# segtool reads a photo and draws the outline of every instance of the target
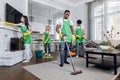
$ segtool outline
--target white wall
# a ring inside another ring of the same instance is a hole
[[[87,4],[85,4],[85,2],[81,4],[78,6],[72,7],[74,6],[69,6],[59,3],[60,4],[56,3],[58,1],[54,2],[56,1],[54,0],[52,2],[49,0],[31,0],[34,2],[39,3],[39,6],[41,4],[48,7],[49,6],[54,8],[58,8],[57,9],[62,11],[63,13],[64,11],[65,9],[69,9],[71,12],[70,18],[73,22],[75,27],[76,25],[76,23],[77,19],[81,19],[83,23],[84,27],[85,25],[86,32],[87,34],[88,24],[88,14],[87,9],[88,11]],[[32,26],[36,25],[36,26],[40,26],[40,24],[44,24],[45,26],[46,23],[48,14],[44,13],[45,15],[47,15],[42,17],[43,14],[40,14],[45,11],[39,10],[38,9],[39,14],[37,14],[39,15],[35,14],[35,17],[39,19],[35,20],[34,24],[33,22],[34,25]],[[58,17],[59,19],[59,16],[62,16],[60,15],[53,15],[55,16],[51,16],[53,17],[54,24],[55,26],[55,22]],[[38,28],[38,30],[41,30],[40,32],[42,32],[42,29],[45,30],[43,28],[39,27]],[[32,29],[35,30],[35,28]],[[63,16],[63,14],[62,15]]]
[[[34,18],[34,22],[31,22],[31,26],[33,31],[37,31],[41,33],[42,34],[45,30],[46,25],[48,25],[49,16],[50,14],[50,19],[52,20],[52,24],[54,20],[55,22],[55,17],[56,18],[57,18],[62,15],[60,13],[64,11],[61,11],[61,10],[48,6],[47,6],[43,4],[32,2],[32,7],[30,2],[29,4],[29,9],[28,13],[29,11],[28,15],[31,16],[31,12],[32,10],[32,15]],[[51,34],[54,34],[55,32],[55,26],[51,26]],[[50,13],[49,11],[50,9]],[[63,13],[62,14],[63,17]],[[54,21],[54,25],[55,23]]]
[[[5,15],[5,4],[6,0],[0,0],[0,19],[3,20],[4,20],[4,15],[5,17],[4,13]]]
[[[76,21],[79,19],[81,19],[83,23],[82,24],[84,25],[86,33],[87,33],[88,30],[87,30],[89,26],[88,25],[88,9],[87,4],[84,3],[79,6],[71,8],[71,18],[73,21],[75,27],[76,25]]]
[[[51,20],[53,16],[52,15],[56,10],[56,9],[49,7],[45,7],[39,4],[40,5],[36,5],[35,2],[33,5],[32,3],[32,7],[31,9],[31,4],[29,4],[29,8],[28,15],[31,16],[31,14],[34,18],[34,22],[38,22],[46,24],[48,23],[49,15]],[[32,10],[32,14],[31,12]]]
[[[16,9],[25,15],[28,15],[28,0],[0,0],[0,7],[1,5],[0,10],[0,16],[1,20],[3,20],[4,22],[5,18],[5,7],[6,3],[8,3]]]
[[[30,23],[33,31],[37,31],[41,33],[41,34],[45,31],[45,27],[46,25],[42,23],[38,22],[32,22]]]
[[[45,31],[45,29],[47,25],[43,23],[37,22],[32,22],[30,23],[33,31],[37,31],[41,33],[39,34],[43,34]],[[54,28],[55,26],[54,25],[50,25],[50,34],[54,34],[55,30]]]
[[[60,10],[70,9],[68,8],[70,7],[62,3],[57,1],[58,0],[51,0],[53,1],[49,0],[33,0],[31,1],[35,2],[48,6],[59,9]]]

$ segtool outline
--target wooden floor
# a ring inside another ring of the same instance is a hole
[[[41,80],[39,79],[21,67],[28,65],[32,65],[35,64],[42,63],[50,61],[55,60],[58,58],[58,53],[54,53],[53,55],[53,59],[44,59],[40,58],[36,59],[35,54],[29,63],[22,63],[22,62],[15,65],[11,67],[0,67],[0,80]],[[120,74],[119,75],[118,74],[114,80],[120,80]]]
[[[120,73],[116,75],[112,80],[120,80]]]
[[[56,59],[58,55],[57,53],[55,54],[54,52],[53,57],[54,55],[53,59],[40,59],[42,58],[36,59],[35,54],[29,63],[22,63],[22,62],[15,65],[11,67],[0,67],[0,80],[41,80],[39,79],[21,67],[28,65],[31,65],[41,63],[53,60],[57,60]]]

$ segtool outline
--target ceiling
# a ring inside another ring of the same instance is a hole
[[[28,12],[29,16],[33,15],[35,18],[36,19],[41,19],[42,18],[43,20],[43,17],[47,19],[50,17],[53,17],[63,14],[63,11],[58,9],[55,7],[51,7],[47,5],[41,4],[43,3],[38,3],[34,1],[29,0],[29,4],[28,9],[29,7]],[[65,5],[69,7],[75,7],[80,5],[84,3],[94,1],[92,0],[53,0],[54,3],[57,3]],[[45,0],[48,1],[47,3],[49,3],[49,1],[50,0]],[[32,8],[31,6],[32,3]]]
[[[95,1],[96,0],[55,0],[61,2],[62,2],[62,3],[70,6],[75,7],[84,3]]]
[[[43,4],[44,4],[38,3],[31,0],[29,0],[29,14],[31,14],[31,3],[32,3],[32,7],[33,7],[32,11],[34,14],[45,15],[44,13],[47,13],[48,14],[49,13],[49,8],[51,12],[51,14],[60,13],[64,11],[61,11],[55,8]],[[54,3],[61,3],[67,6],[69,6],[69,7],[75,7],[75,6],[81,5],[82,3],[90,2],[95,0],[53,0]],[[46,1],[49,1],[49,0],[46,0]],[[40,11],[40,12],[39,12]],[[39,12],[39,13],[38,12]]]
[[[83,0],[63,0],[71,3],[77,3],[83,1],[85,0]]]

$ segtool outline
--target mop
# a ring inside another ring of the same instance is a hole
[[[71,71],[71,75],[76,75],[82,73],[82,70],[80,70],[76,71],[74,65],[74,63],[72,57],[70,53],[70,50],[68,45],[67,40],[64,34],[64,38],[63,36],[67,49],[68,49],[69,56],[70,54],[70,61],[72,65],[73,71],[72,73]]]
[[[42,57],[45,58],[53,58],[53,56],[49,56],[48,52],[48,48],[47,51],[47,53]]]

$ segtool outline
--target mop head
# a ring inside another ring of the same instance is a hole
[[[53,58],[53,56],[48,56],[50,55],[46,54],[42,57],[45,58]]]
[[[82,72],[82,70],[80,70],[78,71],[72,72],[71,75],[75,75],[83,73]]]

